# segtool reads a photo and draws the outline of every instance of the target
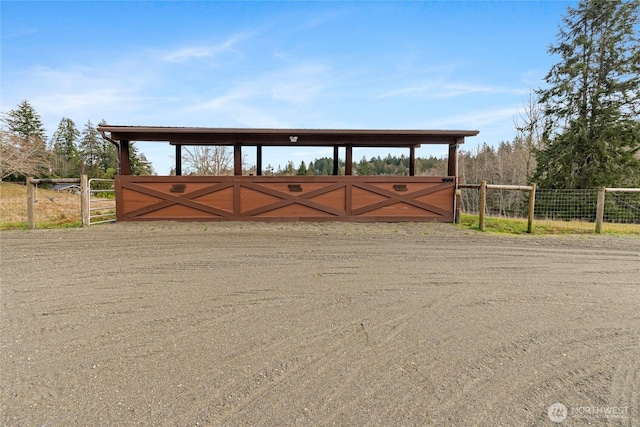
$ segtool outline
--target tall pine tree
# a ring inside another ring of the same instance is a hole
[[[115,174],[117,170],[117,153],[115,145],[106,139],[101,135],[99,136],[98,163],[100,167],[105,173],[108,178],[112,178]],[[104,119],[100,121],[99,126],[106,126],[107,124]]]
[[[45,131],[40,116],[27,100],[23,100],[18,105],[17,109],[11,110],[6,114],[3,120],[6,124],[10,131],[24,138],[28,138],[35,137],[44,142],[46,140]]]
[[[550,54],[560,55],[560,62],[553,66],[545,78],[549,87],[538,91],[544,109],[546,124],[541,149],[536,152],[537,166],[533,178],[543,188],[593,188],[601,185],[612,186],[640,186],[640,38],[637,32],[640,0],[581,0],[575,9],[570,7],[558,35],[558,43],[550,47]]]
[[[100,169],[100,157],[102,146],[97,129],[93,126],[92,122],[88,120],[81,134],[79,145],[79,152],[82,159],[85,163],[90,172],[93,177],[97,176],[96,171]]]
[[[51,160],[46,147],[45,131],[40,116],[27,100],[23,100],[16,108],[3,115],[2,119],[3,125],[1,130],[2,134],[0,141],[0,179],[11,177],[15,179],[23,179],[26,175],[39,176],[48,176],[50,172]]]
[[[80,158],[76,144],[80,134],[73,120],[65,117],[61,121],[51,141],[51,146],[54,158],[53,163],[54,173],[59,176],[64,177],[75,177],[79,176],[80,170]]]

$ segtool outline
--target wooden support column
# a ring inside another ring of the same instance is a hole
[[[337,176],[339,172],[339,145],[338,147],[337,145],[333,147],[333,170],[332,175]]]
[[[448,161],[448,176],[457,176],[457,144],[450,144],[449,146]]]
[[[352,155],[352,145],[346,145],[345,164],[345,176],[349,176],[352,175],[353,164]]]
[[[120,166],[119,175],[131,175],[130,160],[130,152],[129,147],[131,142],[127,140],[120,140],[119,160]]]
[[[416,161],[415,154],[415,147],[410,147],[410,160],[409,175],[411,176],[415,176],[415,165]]]
[[[262,174],[262,145],[257,145],[256,150],[256,176],[261,176]]]
[[[177,176],[181,176],[182,174],[182,145],[176,143],[175,148],[175,175]]]
[[[234,175],[237,176],[242,176],[242,154],[241,145],[239,144],[235,144],[234,147]]]

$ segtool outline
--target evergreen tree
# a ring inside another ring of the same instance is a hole
[[[154,173],[153,169],[150,162],[149,162],[144,154],[139,152],[138,148],[134,144],[130,144],[130,166],[132,175],[153,175]],[[112,178],[115,174],[115,169],[113,169],[113,173],[111,176]],[[110,170],[106,170],[107,172]]]
[[[296,175],[298,175],[302,176],[307,175],[307,167],[304,161],[301,161],[301,163],[298,169],[297,170]]]
[[[63,118],[60,123],[51,141],[51,148],[53,152],[53,171],[56,175],[64,177],[70,177],[79,176],[80,170],[80,158],[76,144],[80,134],[73,120],[67,118]]]
[[[38,138],[42,141],[46,141],[45,130],[42,124],[40,116],[30,104],[27,100],[23,100],[15,110],[11,110],[5,115],[4,120],[9,130],[10,131],[24,138],[29,138],[34,137]]]
[[[363,176],[369,176],[373,174],[373,170],[370,163],[367,160],[365,156],[363,156],[361,160],[356,164],[355,162],[354,164],[354,168],[356,175]]]
[[[97,162],[101,170],[103,170],[110,177],[114,176],[117,170],[117,153],[116,146],[112,143],[104,138],[99,133],[98,154],[98,158]],[[100,121],[99,126],[108,126],[104,119]]]
[[[99,164],[102,145],[97,129],[93,126],[92,122],[88,120],[83,131],[82,132],[79,144],[79,149],[80,155],[89,170],[94,172],[89,175],[96,176],[95,171],[99,169],[101,165]]]
[[[50,175],[51,159],[46,147],[45,131],[39,115],[28,101],[24,100],[19,104],[17,109],[11,110],[7,113],[2,115],[2,134],[0,140],[0,178],[21,179],[28,175],[37,176],[45,176]]]
[[[640,38],[637,32],[640,0],[581,0],[575,9],[570,7],[558,35],[558,44],[550,47],[550,53],[560,55],[561,61],[552,67],[545,79],[550,87],[538,91],[544,110],[546,123],[541,149],[536,151],[537,166],[533,178],[543,188],[592,188],[600,185],[615,186],[640,185],[640,83]]]

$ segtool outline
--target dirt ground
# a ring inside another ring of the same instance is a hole
[[[608,236],[509,237],[465,231],[448,224],[119,223],[78,230],[13,231],[0,233],[2,252],[0,381],[2,426],[135,425],[356,425],[485,426],[556,425],[547,414],[550,405],[561,402],[567,410],[564,425],[640,425],[640,239]]]

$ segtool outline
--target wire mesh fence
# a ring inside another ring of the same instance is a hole
[[[614,191],[607,190],[606,192],[604,208],[604,222],[617,223],[640,224],[640,192]]]
[[[536,191],[536,199],[534,215],[536,219],[595,222],[596,218],[598,189],[576,190],[550,189]]]
[[[598,198],[598,189],[575,190],[553,189],[536,189],[534,217],[540,220],[550,220],[596,222]],[[623,191],[619,189],[608,189],[605,194],[603,222],[617,223],[640,224],[640,194],[637,190]],[[503,190],[488,190],[486,197],[485,215],[492,217],[513,218],[527,218],[528,193],[523,191]],[[479,214],[479,191],[475,188],[461,188],[461,209],[462,213],[475,215]]]
[[[527,192],[511,190],[491,190],[487,192],[486,201],[485,214],[492,217],[515,218],[526,218],[527,216],[529,193]],[[461,193],[461,212],[467,214],[479,214],[479,189],[462,188]]]

